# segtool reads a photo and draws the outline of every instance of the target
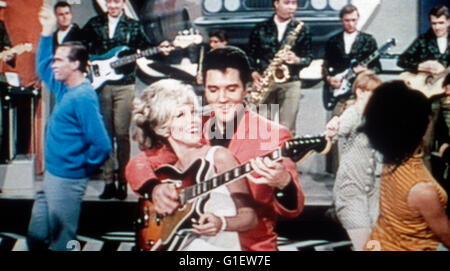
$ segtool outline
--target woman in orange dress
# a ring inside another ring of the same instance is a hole
[[[424,164],[422,147],[430,120],[431,108],[430,102],[422,93],[408,88],[403,82],[393,81],[382,85],[375,91],[364,112],[365,120],[362,131],[366,133],[373,148],[383,154],[384,167],[381,178],[380,199],[380,213],[376,224],[366,245],[364,250],[403,251],[412,251],[435,250],[442,247],[450,247],[450,223],[445,211],[447,203],[447,194],[427,170]]]

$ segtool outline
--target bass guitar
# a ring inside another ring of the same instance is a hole
[[[366,66],[369,64],[392,47],[396,45],[396,41],[394,37],[393,39],[388,40],[385,44],[362,61],[358,63],[356,59],[351,60],[350,64],[348,68],[342,72],[335,75],[341,82],[340,88],[335,89],[326,82],[324,86],[323,95],[324,107],[328,110],[332,110],[335,106],[339,99],[346,96],[350,94],[352,90],[352,81],[357,75],[353,70],[353,68],[359,65]]]
[[[420,72],[416,74],[409,72],[404,72],[399,75],[398,79],[404,81],[406,85],[413,89],[417,90],[421,92],[428,98],[438,95],[444,94],[445,89],[442,85],[445,78],[450,72],[450,66],[447,69],[440,73],[436,74],[432,74],[424,72]]]
[[[138,59],[144,57],[149,57],[158,54],[160,50],[159,46],[152,47],[137,53],[130,53],[131,49],[127,46],[119,46],[112,49],[103,55],[90,57],[90,68],[89,77],[93,88],[98,89],[99,88],[108,81],[117,81],[123,78],[125,73],[129,73],[134,70],[134,65],[131,65]],[[191,45],[201,43],[203,39],[201,35],[192,30],[187,33],[184,32],[176,37],[173,42],[173,46],[176,48],[186,48]]]
[[[168,250],[177,250],[183,247],[186,242],[188,237],[192,234],[192,220],[198,220],[202,212],[202,208],[207,200],[209,193],[214,189],[219,187],[241,179],[253,171],[252,165],[248,162],[224,173],[205,180],[209,167],[209,162],[203,159],[198,159],[191,164],[185,172],[181,172],[171,165],[158,168],[155,172],[159,180],[181,180],[176,182],[177,189],[179,193],[180,208],[175,211],[172,215],[164,216],[157,214],[153,205],[147,198],[140,198],[139,203],[139,216],[135,223],[137,232],[136,244],[138,249],[143,251]],[[280,147],[261,157],[268,157],[274,161],[279,161],[284,157],[288,157],[295,161],[303,161],[309,157],[314,151],[323,154],[327,153],[331,147],[331,142],[323,136],[309,136],[307,137],[296,138],[286,142]]]

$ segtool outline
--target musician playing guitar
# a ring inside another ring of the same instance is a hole
[[[345,95],[338,101],[333,99],[333,89],[339,89],[343,81],[337,75],[350,67],[352,59],[357,61],[352,70],[357,74],[371,68],[375,72],[381,71],[381,65],[378,58],[373,61],[366,66],[359,65],[358,62],[362,61],[377,50],[377,44],[375,39],[371,35],[358,30],[357,26],[359,18],[359,13],[356,7],[350,4],[342,8],[340,12],[341,23],[343,28],[343,31],[330,38],[326,44],[325,54],[324,58],[325,62],[324,69],[324,74],[326,78],[326,84],[328,84],[328,88],[324,89],[324,102],[327,110],[333,110],[335,107],[334,115],[339,115],[350,95]]]
[[[257,204],[258,224],[254,229],[239,233],[240,242],[243,250],[259,251],[264,250],[277,250],[277,235],[274,231],[278,215],[292,218],[298,216],[303,209],[305,200],[296,169],[296,164],[289,158],[273,161],[268,157],[261,159],[256,157],[264,155],[282,145],[292,137],[286,127],[281,126],[266,119],[244,107],[244,98],[251,79],[249,63],[243,51],[233,47],[225,47],[213,50],[207,53],[205,57],[203,73],[206,101],[211,107],[214,114],[204,126],[205,137],[211,146],[224,146],[234,154],[241,165],[250,161],[257,174],[253,175],[247,175],[249,188],[251,193],[253,202]],[[174,164],[177,160],[177,156],[165,148],[147,149],[140,153],[129,162],[126,169],[127,180],[134,191],[142,195],[147,193],[152,195],[153,200],[163,191],[154,189],[158,182],[154,172],[157,167],[163,164]],[[173,199],[159,202],[164,210],[170,211],[178,204]]]
[[[425,33],[419,36],[408,48],[404,53],[399,56],[397,65],[412,73],[423,74],[427,74],[431,76],[440,76],[443,81],[446,71],[449,67],[450,51],[450,38],[448,30],[450,26],[450,20],[448,8],[442,5],[432,8],[429,13],[430,29]],[[449,125],[449,114],[448,94],[444,90],[446,83],[438,80],[435,87],[439,90],[437,96],[426,95],[431,99],[433,112],[430,132],[426,137],[427,144],[424,145],[425,157],[425,165],[435,173],[436,165],[433,161],[441,161],[432,155],[433,151],[439,153],[439,149],[436,148],[435,141],[437,135],[439,134],[438,127],[442,127],[442,117],[447,118],[443,126]],[[412,85],[412,87],[421,91],[426,94],[423,88],[427,87],[425,84],[417,86]],[[435,176],[438,180],[443,177]]]
[[[103,177],[106,183],[104,191],[100,196],[101,199],[110,199],[114,197],[121,199],[125,199],[127,195],[126,187],[126,182],[124,176],[124,169],[129,159],[130,153],[130,141],[129,131],[131,116],[131,107],[135,92],[135,64],[125,67],[123,71],[125,75],[121,80],[115,81],[109,81],[104,84],[102,88],[98,90],[101,106],[101,111],[104,119],[105,125],[111,138],[116,138],[117,149],[113,154],[111,158],[105,165],[103,169]],[[106,0],[107,13],[91,18],[82,29],[85,44],[89,51],[90,55],[101,55],[118,46],[127,46],[133,50],[149,48],[154,40],[148,40],[140,23],[128,17],[124,14],[125,0]],[[114,157],[116,152],[119,166],[117,180],[115,176],[115,161]]]
[[[200,183],[208,178],[236,167],[238,163],[230,151],[221,146],[213,147],[206,145],[202,135],[203,130],[201,114],[198,110],[199,104],[192,87],[174,79],[162,79],[146,88],[140,98],[136,98],[134,102],[133,118],[137,128],[136,138],[142,147],[147,148],[164,146],[172,150],[178,159],[174,166],[181,171],[188,169],[193,162],[200,158],[203,158],[210,163],[205,171],[208,176],[201,175]],[[244,232],[257,225],[257,216],[252,204],[249,188],[244,178],[230,184],[212,189],[204,203],[200,203],[194,208],[199,210],[200,216],[192,224],[192,232],[179,244],[171,244],[178,250],[242,250],[237,232]],[[155,186],[152,199],[156,212],[161,215],[172,215],[180,205],[181,199],[176,184],[168,182],[167,178]],[[200,175],[201,173],[199,169],[195,174]]]
[[[445,70],[449,66],[450,52],[449,44],[450,42],[450,38],[448,34],[448,30],[450,26],[450,21],[448,9],[446,6],[436,6],[429,13],[429,19],[431,27],[427,32],[419,36],[408,48],[404,53],[400,55],[397,64],[400,67],[412,72],[423,72],[437,74]]]
[[[362,61],[378,49],[376,41],[371,35],[358,30],[357,25],[359,18],[359,13],[357,9],[354,5],[346,5],[340,10],[340,15],[343,31],[332,37],[327,41],[325,49],[324,63],[325,87],[323,91],[323,100],[325,108],[330,111],[332,116],[338,116],[343,112],[347,104],[351,99],[353,95],[351,91],[346,95],[341,96],[338,98],[334,97],[334,89],[339,89],[344,82],[337,75],[347,70],[350,66],[351,61],[355,60],[358,62]],[[331,173],[336,173],[338,162],[338,151],[335,144],[327,157],[327,171]],[[381,66],[378,58],[368,64],[368,67],[356,64],[353,70],[357,75],[369,68],[376,72],[380,72]]]

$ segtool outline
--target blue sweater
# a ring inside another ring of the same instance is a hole
[[[104,163],[108,159],[111,149],[111,142],[105,128],[99,108],[99,101],[96,93],[88,81],[74,87],[68,87],[62,82],[55,80],[53,71],[51,68],[53,57],[53,49],[52,36],[41,37],[37,55],[37,70],[39,75],[42,80],[56,96],[56,103],[47,125],[45,148],[45,158],[47,171],[56,176],[75,179],[88,177]]]

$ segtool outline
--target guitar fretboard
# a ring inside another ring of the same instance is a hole
[[[306,136],[286,141],[282,147],[279,147],[273,151],[259,157],[262,158],[268,157],[273,161],[278,161],[285,157],[290,157],[295,161],[299,160],[308,152],[313,150],[321,152],[325,147],[327,142],[324,136]],[[246,163],[238,166],[233,169],[209,179],[183,189],[183,201],[187,202],[200,196],[203,195],[220,186],[240,179],[253,171],[250,161]]]
[[[366,66],[376,59],[377,58],[383,53],[388,50],[391,46],[395,45],[396,42],[395,39],[392,39],[385,44],[379,49],[375,51],[365,59],[359,63],[359,65]],[[355,75],[352,68],[351,70],[350,68],[350,72],[344,77],[348,80],[352,79]]]
[[[126,56],[123,57],[113,62],[111,62],[111,67],[114,68],[118,68],[125,65],[135,62],[138,59],[142,57],[146,57],[154,55],[158,53],[159,52],[159,48],[157,47],[154,47],[147,49],[138,53]]]
[[[220,186],[239,180],[247,174],[252,173],[253,169],[250,162],[246,163],[226,172],[207,180],[194,185],[188,187],[184,189],[184,198],[186,202],[200,196]],[[268,157],[274,161],[279,161],[282,157],[281,152],[281,148],[277,148],[277,149],[270,153],[260,157]]]

